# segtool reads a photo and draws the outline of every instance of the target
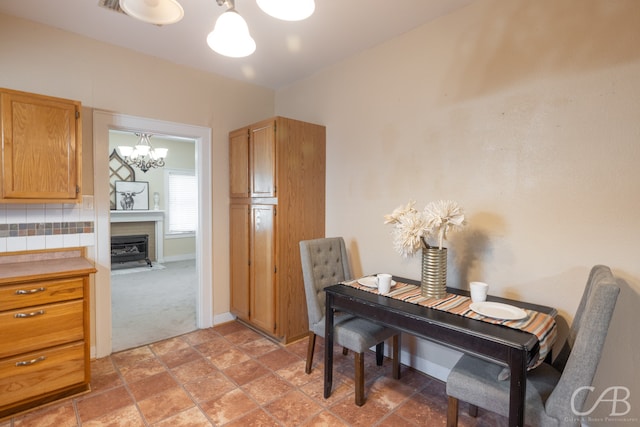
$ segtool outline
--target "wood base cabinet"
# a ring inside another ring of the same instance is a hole
[[[90,373],[89,298],[89,277],[96,269],[76,250],[56,252],[16,253],[0,256],[0,419],[44,403],[89,389]]]
[[[292,342],[308,335],[308,324],[299,250],[299,240],[324,237],[325,207],[325,181],[326,159],[324,126],[281,117],[276,117],[230,132],[230,197],[231,312],[245,322],[285,343]]]

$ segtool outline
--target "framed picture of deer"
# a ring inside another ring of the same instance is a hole
[[[116,210],[149,210],[149,183],[140,181],[115,181]]]

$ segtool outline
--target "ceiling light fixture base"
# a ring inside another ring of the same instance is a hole
[[[126,14],[141,21],[157,25],[166,25],[175,23],[181,20],[184,16],[184,10],[177,0],[157,0],[153,1],[143,0],[119,0],[119,6]]]

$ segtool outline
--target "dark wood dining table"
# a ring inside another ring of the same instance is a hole
[[[325,347],[324,398],[331,396],[333,372],[333,334],[334,312],[338,311],[352,314],[421,338],[436,342],[463,352],[492,360],[510,368],[510,393],[509,426],[524,426],[524,407],[526,388],[526,373],[529,366],[537,359],[539,351],[538,338],[533,334],[520,330],[478,320],[361,290],[344,284],[338,284],[325,288],[326,299]],[[557,312],[554,308],[492,296],[488,296],[487,300],[509,304],[525,309],[535,310],[555,317]],[[462,295],[469,295],[469,291],[452,288],[447,288],[447,292]],[[395,281],[419,285],[418,281],[398,277],[394,277]]]

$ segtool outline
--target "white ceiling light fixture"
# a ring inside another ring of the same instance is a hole
[[[175,23],[181,20],[184,15],[184,10],[178,1],[174,0],[119,0],[120,7],[127,15],[144,22],[159,25],[166,25]]]
[[[315,9],[315,4],[314,0],[257,0],[258,6],[267,14],[278,19],[289,21],[296,21],[303,20],[312,15]]]
[[[213,31],[207,37],[207,43],[212,50],[224,56],[237,58],[251,55],[256,50],[256,44],[254,40],[250,35],[247,23],[237,12],[235,8],[234,0],[217,0],[217,4],[221,6],[226,5],[228,8],[216,21]]]

